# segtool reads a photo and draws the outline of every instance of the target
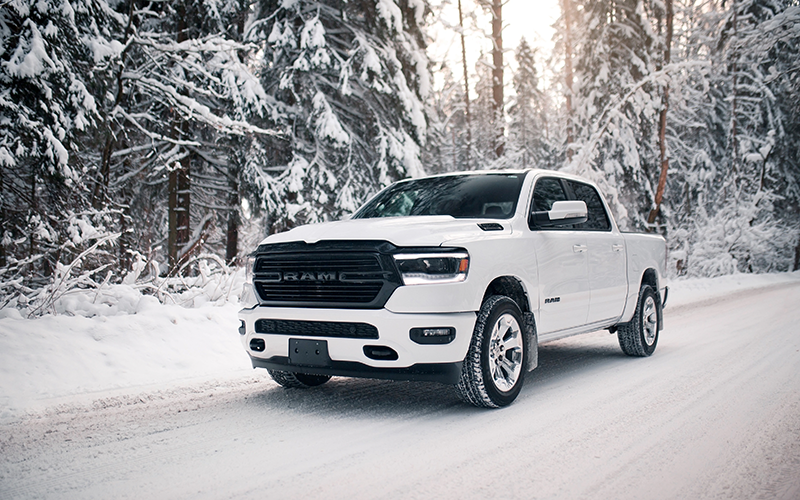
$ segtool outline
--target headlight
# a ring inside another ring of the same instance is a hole
[[[254,253],[247,256],[245,267],[246,269],[246,283],[252,283],[254,276],[254,268],[256,259]]]
[[[461,282],[466,280],[469,267],[469,254],[463,251],[461,252],[443,253],[397,254],[393,256],[400,271],[404,284],[408,285]]]

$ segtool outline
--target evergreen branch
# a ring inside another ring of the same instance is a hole
[[[567,168],[570,170],[580,173],[586,171],[579,166],[589,162],[589,155],[593,153],[594,149],[599,141],[606,133],[614,118],[621,116],[622,107],[628,104],[630,99],[635,95],[637,91],[647,84],[656,83],[661,79],[679,70],[690,68],[706,68],[710,66],[709,62],[692,60],[679,63],[673,63],[666,66],[661,70],[653,72],[629,88],[628,92],[615,103],[607,105],[597,121],[602,122],[602,126],[591,135],[589,140],[586,145],[582,146],[581,153],[574,158]]]

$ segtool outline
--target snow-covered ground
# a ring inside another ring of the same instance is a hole
[[[60,304],[73,315],[50,315],[35,319],[23,319],[16,310],[0,309],[0,420],[24,412],[39,409],[75,399],[88,400],[106,395],[145,391],[200,380],[242,376],[252,371],[249,360],[240,343],[236,315],[239,308],[235,300],[204,304],[194,308],[161,304],[154,297],[143,295],[133,288],[120,285],[113,292],[112,305],[103,307],[93,303],[92,293],[73,294],[70,304]]]
[[[14,310],[0,310],[0,419],[78,398],[85,400],[111,394],[146,391],[176,384],[188,384],[194,381],[245,376],[253,371],[239,340],[236,301],[218,301],[190,309],[175,305],[161,305],[154,297],[142,295],[130,287],[120,286],[105,300],[113,306],[96,305],[93,292],[74,296],[60,307],[74,315],[47,316],[32,320],[24,319]],[[800,272],[760,275],[739,274],[711,279],[676,280],[671,285],[667,306],[670,310],[704,303],[734,293],[784,283],[800,281]]]
[[[238,339],[235,302],[187,309],[129,295],[129,305],[94,316],[50,316],[28,321],[3,310],[0,328],[0,498],[256,498],[666,498],[800,498],[800,273],[745,275],[672,282],[664,330],[655,356],[639,360],[622,355],[614,337],[603,331],[547,344],[541,348],[540,367],[530,375],[518,401],[501,411],[479,410],[459,403],[450,388],[436,384],[337,379],[315,390],[285,390],[272,383],[264,370],[252,371]]]

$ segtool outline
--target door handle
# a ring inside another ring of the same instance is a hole
[[[615,252],[622,252],[624,249],[624,245],[620,244],[613,244],[612,246],[612,250]]]
[[[578,244],[574,244],[576,245],[573,245],[573,251],[576,253],[583,253],[587,252],[588,248],[587,245]]]

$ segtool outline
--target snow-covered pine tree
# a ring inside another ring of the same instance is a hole
[[[798,165],[796,122],[790,118],[798,115],[790,103],[796,102],[797,78],[796,57],[784,55],[797,53],[800,32],[797,28],[800,10],[788,2],[738,0],[692,12],[684,12],[683,18],[692,21],[683,57],[706,61],[706,70],[680,76],[681,89],[672,117],[671,155],[676,166],[667,188],[674,194],[669,204],[671,214],[673,258],[679,272],[699,276],[719,275],[734,272],[785,270],[793,267],[798,235]]]
[[[509,135],[510,149],[520,156],[521,166],[539,168],[555,168],[547,121],[546,102],[547,97],[540,87],[538,73],[536,66],[536,53],[523,37],[516,51],[517,69],[513,77],[515,96],[509,110]]]
[[[458,27],[461,50],[461,61],[463,80],[464,122],[466,130],[465,170],[469,170],[471,162],[472,134],[472,117],[471,113],[470,80],[468,70],[468,65],[466,51],[466,38],[464,18],[465,18],[462,0],[457,0],[459,23]],[[453,142],[455,146],[455,137]]]
[[[490,15],[492,51],[491,49],[492,98],[494,118],[492,122],[495,128],[491,128],[494,154],[494,159],[501,159],[505,152],[505,83],[504,72],[505,68],[503,42],[503,23],[502,8],[504,4],[503,0],[478,0],[477,2]]]
[[[496,164],[495,147],[496,143],[494,134],[489,132],[497,129],[494,105],[492,68],[490,58],[482,53],[475,65],[475,96],[472,103],[472,118],[473,136],[472,150],[474,159],[473,164],[475,169],[485,169],[490,168]]]
[[[482,5],[462,0],[456,2],[444,1],[432,4],[434,21],[439,27],[452,31],[456,37],[457,42],[449,48],[458,54],[459,63],[451,65],[448,55],[435,62],[434,72],[439,75],[440,87],[431,91],[429,99],[429,132],[423,152],[423,162],[428,173],[471,170],[476,166],[473,143],[472,108],[473,95],[467,55],[467,40],[477,29],[477,11]],[[485,38],[484,30],[478,29],[479,37]],[[457,23],[454,21],[457,11]]]
[[[80,153],[93,145],[93,129],[99,118],[95,89],[107,75],[94,69],[95,63],[106,57],[110,33],[120,20],[104,0],[17,0],[3,3],[0,9],[0,231],[0,283],[0,299],[6,299],[20,292],[25,293],[48,283],[61,266],[68,264],[87,248],[101,241],[107,246],[114,238],[107,228],[109,212],[92,210],[85,178],[92,170]],[[101,262],[86,257],[73,264],[79,267],[104,266]],[[95,257],[103,252],[102,248],[93,253]]]
[[[575,77],[573,103],[575,115],[575,139],[579,152],[571,160],[568,170],[585,175],[602,185],[622,226],[644,229],[648,213],[653,208],[654,184],[658,178],[657,123],[662,100],[657,75],[662,55],[661,38],[656,27],[664,15],[662,2],[647,0],[573,0],[574,27]]]
[[[567,160],[571,162],[574,151],[572,146],[575,138],[573,97],[574,93],[574,32],[575,14],[572,0],[560,0],[562,14],[556,25],[561,29],[557,30],[555,50],[555,54],[563,54],[564,69],[563,74],[564,116],[564,130]]]
[[[463,83],[455,79],[453,73],[445,63],[439,70],[443,76],[443,85],[441,89],[431,93],[428,134],[423,152],[423,161],[427,173],[433,174],[447,172],[469,170],[468,155],[471,149],[469,145],[470,137],[465,103]]]
[[[738,176],[737,208],[750,206],[742,218],[744,223],[741,240],[753,228],[760,226],[773,232],[768,237],[772,251],[765,253],[758,241],[744,242],[733,250],[740,271],[771,271],[788,269],[794,257],[792,250],[800,234],[800,212],[790,209],[799,205],[800,156],[797,149],[798,137],[786,131],[798,127],[788,119],[798,113],[790,104],[796,97],[800,43],[800,10],[796,2],[784,0],[738,0],[730,6],[736,13],[734,22],[738,22],[728,48],[732,74],[736,74],[735,103],[732,112],[731,147],[737,148],[733,156],[734,175]]]
[[[102,105],[106,113],[105,132],[107,139],[98,181],[104,200],[119,206],[128,214],[130,245],[149,259],[169,260],[170,270],[175,272],[201,237],[207,244],[228,247],[226,239],[238,237],[238,218],[228,216],[239,209],[237,195],[250,139],[273,132],[253,125],[267,111],[268,101],[258,79],[250,72],[248,56],[256,48],[237,41],[243,31],[247,7],[244,2],[234,0],[213,2],[187,0],[169,4],[154,4],[137,0],[130,0],[119,7],[131,15],[120,38],[113,66],[117,76]],[[238,245],[231,241],[231,253]]]
[[[369,195],[398,178],[421,175],[424,171],[420,161],[421,149],[427,133],[426,102],[430,89],[430,77],[423,33],[428,6],[425,0],[262,0],[255,5],[258,20],[251,25],[246,40],[263,45],[262,81],[274,108],[271,118],[292,132],[287,140],[277,138],[262,150],[261,162],[269,178],[263,180],[265,200],[262,208],[269,212],[268,230],[272,232],[298,224],[336,218],[355,209]]]

